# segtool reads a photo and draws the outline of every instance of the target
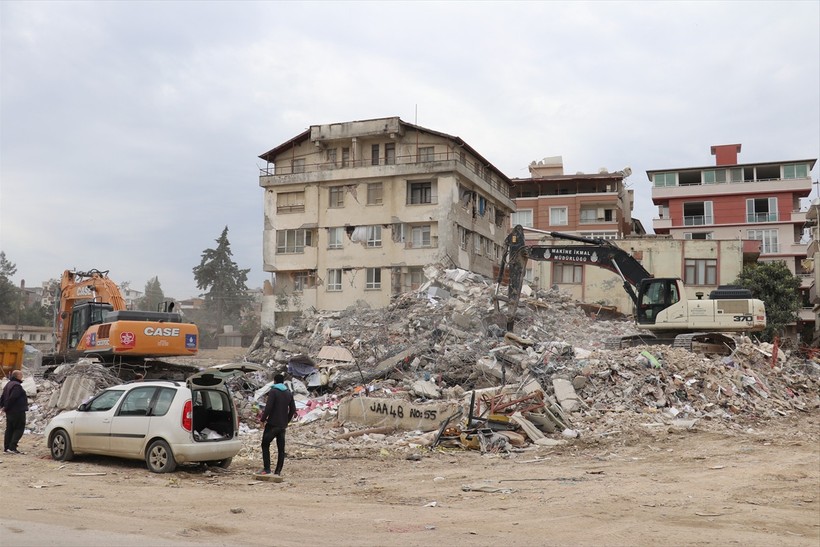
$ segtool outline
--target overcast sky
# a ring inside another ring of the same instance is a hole
[[[529,162],[562,154],[566,173],[633,168],[629,183],[638,196],[634,214],[650,232],[656,214],[645,170],[714,164],[710,145],[742,142],[741,163],[820,157],[820,2],[464,2],[90,2],[0,1],[0,247],[18,268],[14,281],[34,286],[69,269],[108,269],[112,279],[143,291],[147,280],[157,275],[166,296],[182,299],[200,294],[191,272],[227,225],[234,261],[250,271],[248,286],[258,288],[269,275],[262,271],[263,192],[259,185],[259,155],[316,124],[395,116],[437,131],[459,136],[510,177],[527,177]]]

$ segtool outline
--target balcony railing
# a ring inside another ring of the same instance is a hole
[[[713,216],[697,215],[692,216],[684,216],[684,226],[695,226],[713,224]]]
[[[260,177],[284,176],[288,175],[312,173],[358,168],[397,165],[431,165],[438,162],[451,161],[456,161],[479,178],[485,181],[505,196],[509,198],[509,188],[507,184],[501,181],[489,167],[475,160],[471,161],[450,151],[442,153],[428,154],[417,154],[384,158],[362,158],[346,160],[327,161],[316,163],[292,163],[286,160],[282,161],[278,166],[270,165],[260,169]]]
[[[746,218],[747,223],[778,222],[778,212],[762,212],[760,213],[747,213]]]

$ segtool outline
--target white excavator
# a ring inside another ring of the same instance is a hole
[[[507,331],[513,331],[528,260],[565,262],[594,265],[618,273],[635,309],[634,316],[638,327],[648,333],[629,337],[614,338],[607,341],[607,347],[625,347],[642,344],[668,344],[692,350],[695,343],[734,348],[734,335],[765,330],[766,316],[764,301],[753,298],[750,290],[732,286],[722,286],[710,293],[707,299],[701,294],[694,300],[689,299],[681,278],[655,278],[632,255],[616,246],[612,241],[599,238],[590,238],[557,232],[533,230],[556,238],[580,242],[586,245],[526,245],[523,226],[516,225],[506,239],[496,287],[500,287],[505,271],[509,270],[509,283],[506,297],[496,295],[496,310],[500,313],[500,301],[506,301],[508,305],[506,312]]]

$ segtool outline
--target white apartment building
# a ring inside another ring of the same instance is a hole
[[[424,266],[433,262],[490,276],[497,270],[510,215],[515,207],[510,196],[511,180],[460,138],[404,122],[399,117],[392,117],[314,126],[260,156],[267,164],[260,174],[260,185],[264,190],[263,268],[272,274],[272,291],[266,291],[262,308],[262,325],[283,326],[304,309],[342,310],[361,301],[373,307],[386,307],[393,297],[424,284]]]

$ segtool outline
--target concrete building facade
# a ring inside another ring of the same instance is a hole
[[[656,277],[678,277],[684,281],[688,299],[697,299],[700,292],[705,297],[720,285],[728,284],[735,280],[741,271],[745,262],[754,261],[757,255],[744,249],[744,242],[739,240],[674,240],[668,237],[642,236],[630,236],[612,242],[640,262],[646,270]],[[578,301],[614,308],[619,312],[629,315],[633,313],[633,304],[623,287],[623,280],[616,274],[601,267],[571,263],[529,261],[535,272],[528,284],[537,289],[546,289],[554,287],[567,292]],[[527,238],[530,245],[573,245],[573,242],[544,236],[537,240],[537,234],[533,234],[533,239]]]
[[[631,214],[634,206],[634,191],[625,187],[624,180],[632,171],[628,168],[614,173],[602,168],[597,174],[578,173],[573,175],[565,175],[562,156],[554,156],[529,165],[530,178],[513,179],[513,197],[516,204],[516,210],[511,219],[511,226],[518,224],[543,230],[565,232],[591,237],[601,237],[606,239],[619,238],[642,229],[634,225]]]
[[[411,124],[394,117],[315,126],[259,156],[268,163],[260,175],[260,185],[264,190],[263,269],[272,273],[271,288],[263,295],[262,325],[283,326],[304,309],[341,310],[362,301],[375,308],[389,305],[392,296],[423,285],[425,264],[436,262],[490,276],[498,263],[514,205],[510,195],[511,180],[460,138]]]
[[[658,206],[659,217],[653,221],[654,233],[671,235],[675,239],[744,239],[760,241],[760,261],[782,260],[795,275],[802,273],[801,262],[807,257],[807,244],[802,238],[806,214],[801,208],[800,199],[808,197],[812,186],[810,175],[817,159],[782,160],[770,162],[738,163],[741,144],[711,146],[711,152],[716,158],[715,165],[648,170],[647,175],[653,184],[652,195],[653,203]]]

